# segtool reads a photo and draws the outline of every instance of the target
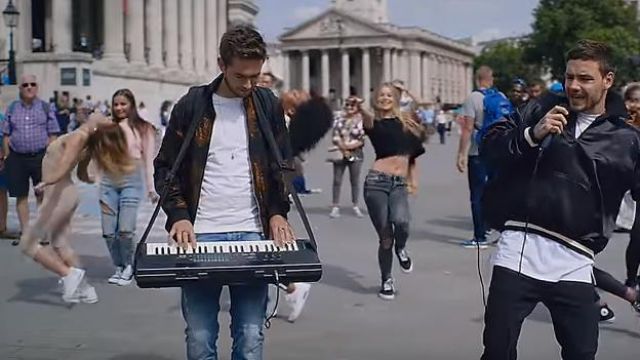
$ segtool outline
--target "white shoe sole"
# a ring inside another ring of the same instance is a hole
[[[128,280],[122,279],[120,279],[117,284],[117,285],[122,286],[126,286],[130,285],[133,281],[133,278],[132,278]]]
[[[408,274],[412,272],[414,267],[412,262],[410,267],[408,268],[410,269],[404,269],[401,265],[400,267],[401,271],[406,274]]]
[[[114,278],[109,278],[108,281],[109,284],[117,284],[115,285],[119,284],[120,280],[118,277],[118,279]]]
[[[378,293],[378,297],[384,300],[394,300],[395,298],[395,294],[390,295],[386,295],[381,293]]]

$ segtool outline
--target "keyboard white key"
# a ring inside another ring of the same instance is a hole
[[[156,243],[146,243],[147,255],[168,255],[191,254],[226,253],[246,253],[269,252],[276,252],[299,251],[297,243],[288,244],[281,247],[276,246],[274,242],[269,239],[264,241],[246,241],[224,242],[198,242],[195,248],[189,247],[186,251],[174,244]]]

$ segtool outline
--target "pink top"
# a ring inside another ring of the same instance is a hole
[[[155,136],[152,126],[142,137],[138,132],[129,125],[128,121],[121,121],[119,124],[125,135],[128,145],[129,155],[136,160],[141,160],[144,168],[145,184],[146,184],[147,192],[155,190],[153,179],[153,163],[155,154]]]

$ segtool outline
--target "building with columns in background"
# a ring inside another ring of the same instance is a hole
[[[131,88],[139,101],[145,102],[153,121],[158,123],[160,104],[165,100],[175,101],[192,85],[210,81],[218,71],[217,61],[219,40],[229,24],[248,23],[252,24],[259,8],[250,0],[13,0],[20,13],[14,41],[16,49],[18,78],[23,73],[34,73],[40,82],[40,96],[46,100],[55,92],[69,91],[71,97],[83,98],[90,94],[94,101],[110,100],[114,91],[121,88]],[[5,30],[0,36],[0,45],[6,54],[8,36]],[[9,89],[5,88],[5,100]]]
[[[388,23],[387,0],[333,0],[330,8],[319,15],[287,31],[279,37],[280,43],[271,49],[270,66],[275,75],[282,79],[284,88],[296,88],[315,91],[327,97],[332,89],[339,98],[346,98],[352,91],[369,102],[372,89],[382,82],[400,78],[413,94],[424,102],[434,103],[439,101],[444,104],[460,104],[473,87],[472,78],[474,50],[467,44],[450,39],[418,27],[403,27]]]

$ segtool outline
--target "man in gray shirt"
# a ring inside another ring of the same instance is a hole
[[[479,154],[479,150],[475,138],[476,131],[482,127],[484,116],[484,94],[480,91],[473,91],[467,98],[464,103],[460,114],[462,122],[462,130],[457,159],[457,168],[460,173],[468,172],[471,206],[474,229],[474,238],[463,242],[462,246],[469,248],[487,247],[486,234],[487,229],[482,215],[481,204],[481,199],[489,174],[487,166]],[[479,90],[493,88],[493,70],[487,66],[480,66],[475,73],[476,86]]]

